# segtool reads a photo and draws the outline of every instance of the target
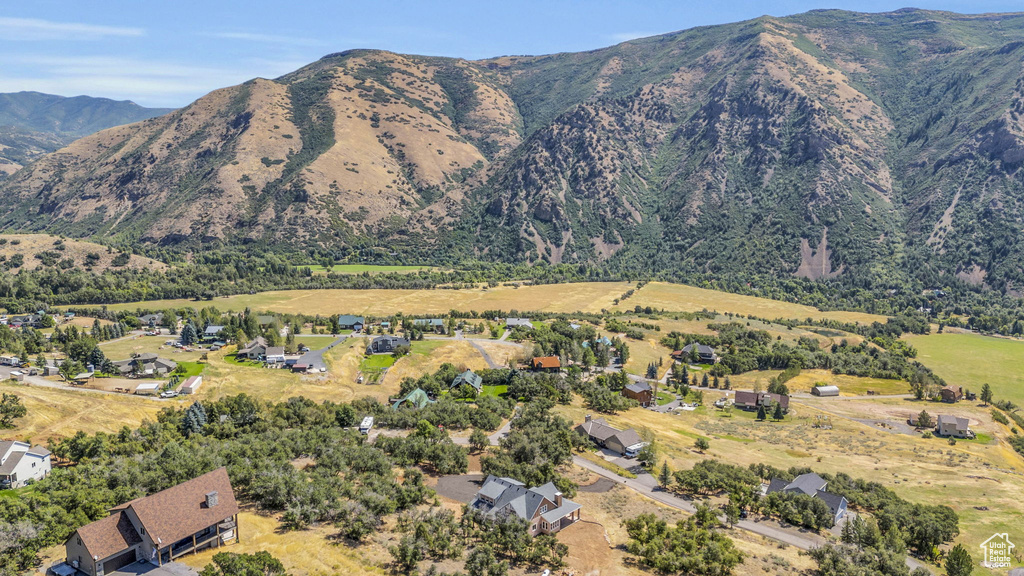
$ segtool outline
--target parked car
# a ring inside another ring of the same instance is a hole
[[[178,396],[180,394],[176,391],[172,390],[163,391],[160,395],[161,398],[174,398]]]

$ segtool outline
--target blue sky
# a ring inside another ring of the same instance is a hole
[[[888,11],[906,6],[906,1],[780,0],[770,2],[746,0],[661,1],[557,0],[502,2],[456,0],[328,1],[250,0],[246,2],[200,0],[34,0],[7,3],[0,15],[0,92],[34,90],[70,96],[81,94],[133,100],[146,106],[181,106],[214,89],[258,77],[276,77],[332,52],[353,48],[379,48],[398,52],[474,58],[511,54],[537,54],[594,49],[630,39],[705,25],[732,22],[767,14],[782,16],[817,8],[839,8],[868,12]],[[915,7],[973,13],[1024,10],[1021,0],[917,0]]]

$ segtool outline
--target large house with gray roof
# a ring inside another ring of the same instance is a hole
[[[553,534],[580,520],[581,505],[563,497],[561,492],[550,482],[538,487],[528,488],[521,482],[511,478],[489,475],[470,506],[489,518],[500,519],[513,514],[529,522],[529,532],[533,536],[540,534]]]
[[[48,475],[51,470],[51,452],[41,446],[32,446],[28,443],[17,441],[0,441],[0,489],[13,488],[20,488],[30,481],[40,480]]]
[[[827,481],[815,473],[807,473],[796,477],[793,481],[789,482],[778,478],[773,478],[765,488],[764,493],[782,492],[802,494],[822,500],[829,508],[833,516],[833,523],[837,522],[846,514],[848,502],[844,496],[826,492]]]
[[[588,414],[584,422],[574,429],[580,434],[587,437],[598,446],[618,453],[626,457],[636,457],[646,444],[634,429],[620,430],[612,427],[602,418],[594,419]]]

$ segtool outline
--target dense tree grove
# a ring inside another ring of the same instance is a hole
[[[719,531],[717,519],[706,510],[704,514],[699,513],[672,526],[652,514],[643,514],[623,522],[629,537],[627,548],[630,554],[637,556],[640,563],[663,573],[681,574],[697,576],[728,576],[744,557],[730,539]]]
[[[111,506],[173,486],[220,466],[226,466],[238,496],[264,510],[280,512],[286,527],[299,530],[317,522],[336,525],[341,536],[357,541],[377,529],[385,516],[424,505],[434,494],[423,482],[423,473],[412,465],[436,457],[429,465],[439,470],[465,471],[466,451],[438,433],[434,426],[424,421],[409,438],[392,438],[378,446],[366,443],[366,436],[338,424],[353,412],[352,405],[318,404],[297,397],[272,406],[241,395],[197,403],[184,410],[164,409],[155,422],[147,422],[134,431],[126,427],[115,434],[88,435],[81,432],[52,446],[55,457],[74,465],[56,468],[48,477],[35,483],[32,490],[0,507],[0,575],[16,574],[30,566],[38,549],[63,542],[75,528],[105,516]],[[301,457],[314,463],[300,468],[291,464]],[[364,408],[356,403],[355,414],[361,417]]]

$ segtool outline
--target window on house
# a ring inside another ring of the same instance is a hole
[[[540,509],[540,513],[542,514],[547,512],[548,510],[548,506],[546,505],[542,505],[542,506]]]

